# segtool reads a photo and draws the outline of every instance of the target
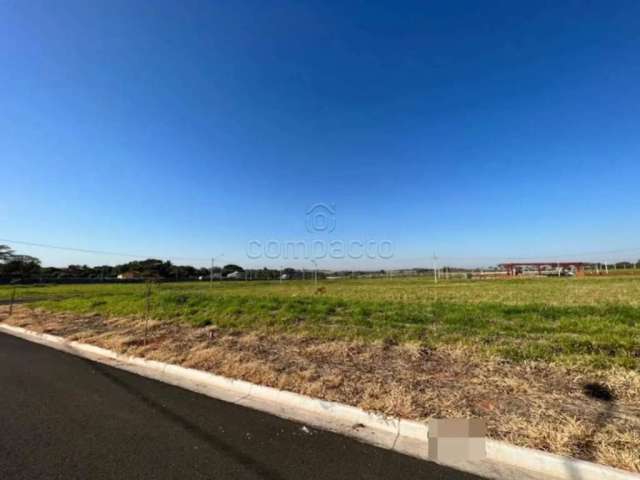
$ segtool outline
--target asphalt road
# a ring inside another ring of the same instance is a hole
[[[360,443],[342,436],[305,427],[300,424],[210,398],[47,348],[0,333],[0,478],[4,480],[19,479],[103,479],[110,478],[189,479],[193,478],[228,479],[310,480],[315,479],[474,479],[478,477]]]

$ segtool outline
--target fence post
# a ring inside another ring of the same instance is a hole
[[[16,287],[14,286],[11,293],[9,311],[9,316],[11,316],[13,312],[13,306],[15,301],[16,291]]]
[[[147,281],[146,290],[146,296],[145,317],[144,340],[144,345],[147,346],[148,327],[150,312],[151,283]]]

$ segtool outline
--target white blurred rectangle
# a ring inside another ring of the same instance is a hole
[[[428,455],[431,460],[438,461],[452,461],[481,460],[486,458],[486,425],[483,419],[433,419],[429,421],[428,446]]]

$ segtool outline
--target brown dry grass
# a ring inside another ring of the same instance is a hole
[[[151,321],[146,345],[144,341],[144,321],[133,318],[104,318],[97,315],[55,314],[19,306],[7,323],[90,343],[124,353],[182,365],[329,400],[342,402],[389,415],[424,420],[433,417],[481,417],[486,419],[490,436],[520,445],[590,460],[640,473],[640,373],[624,369],[588,370],[534,362],[512,363],[484,355],[470,347],[450,346],[428,349],[412,345],[335,341],[288,335],[270,335],[222,330],[211,327],[199,328],[177,323]],[[587,397],[582,391],[586,382],[601,382],[613,390],[616,400],[608,403]],[[6,317],[8,307],[0,307],[0,318]]]

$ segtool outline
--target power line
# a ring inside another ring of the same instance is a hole
[[[183,261],[204,262],[209,262],[212,258],[151,255],[144,255],[128,253],[108,251],[88,249],[19,240],[6,239],[0,238],[0,242],[27,246],[98,255],[107,255],[138,259],[144,259],[153,258]],[[627,253],[640,253],[640,248],[635,248],[588,252],[550,255],[543,255],[522,257],[506,256],[455,256],[439,255],[437,258],[441,260],[459,260],[463,261],[484,260],[502,261],[519,260],[521,261],[538,259],[555,260],[566,258],[585,257],[602,257]],[[435,260],[432,256],[431,260]]]
[[[186,261],[197,261],[201,262],[210,260],[205,258],[190,257],[168,256],[143,255],[118,252],[105,251],[53,245],[48,244],[6,239],[0,238],[0,242],[5,242],[11,244],[15,244],[36,247],[75,252],[91,254],[106,255],[134,258],[140,258],[145,259],[152,258],[177,260]]]

